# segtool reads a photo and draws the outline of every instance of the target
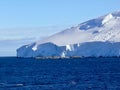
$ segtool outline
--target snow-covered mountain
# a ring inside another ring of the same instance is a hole
[[[75,27],[72,27],[49,37],[45,39],[35,42],[32,44],[23,46],[18,49],[17,50],[17,56],[20,57],[27,57],[46,56],[86,56],[84,57],[91,56],[120,56],[120,18],[120,11],[115,12],[111,13],[110,13],[106,15],[90,20],[82,23]]]

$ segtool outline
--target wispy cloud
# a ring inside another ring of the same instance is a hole
[[[38,40],[43,39],[49,36],[62,30],[68,27],[59,27],[55,26],[51,26],[49,27],[39,27],[23,28],[14,28],[4,29],[0,29],[0,56],[15,56],[16,54],[16,49],[23,45],[31,43]]]
[[[34,42],[35,39],[33,38],[24,38],[26,39],[22,39],[8,40],[0,40],[0,56],[15,56],[16,54],[16,49],[22,46],[23,45],[28,44]]]
[[[58,32],[66,28],[67,27],[59,27],[55,26],[52,26],[48,27],[38,27],[24,28],[14,28],[4,29],[0,29],[0,40],[13,39],[29,38],[37,38],[46,37]]]
[[[31,43],[35,41],[37,41],[41,39],[43,39],[49,36],[59,32],[63,30],[72,26],[73,25],[64,25],[62,26],[55,26],[39,27],[31,27],[15,28],[0,28],[0,56],[15,56],[16,54],[16,49],[22,46],[23,45],[25,45]]]

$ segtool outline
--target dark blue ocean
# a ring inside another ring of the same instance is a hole
[[[61,59],[55,60],[49,59],[45,60],[29,59],[20,58],[10,57],[1,57],[0,60],[0,90],[120,90],[120,58],[91,58],[71,59]]]

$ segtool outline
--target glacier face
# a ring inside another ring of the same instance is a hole
[[[37,56],[42,57],[56,56],[61,56],[61,51],[62,53],[63,49],[62,47],[58,47],[58,46],[52,43],[39,44],[41,45],[37,46],[37,49],[34,49],[35,43],[28,45],[26,45],[22,47],[17,50],[18,54],[17,52],[17,56],[22,57],[39,57]]]
[[[55,57],[53,56],[64,57],[70,57],[75,56],[80,57],[78,56],[83,57],[101,57],[99,56],[107,57],[120,56],[120,42],[85,42],[87,43],[82,43],[63,46],[58,46],[52,43],[50,43],[40,44],[36,50],[35,51],[31,48],[35,45],[35,43],[30,45],[31,46],[24,46],[18,49],[17,52],[18,52],[17,55],[19,57],[53,57],[51,56]]]
[[[17,50],[17,56],[20,57],[34,57],[41,56],[45,57],[50,56],[58,56],[62,57],[69,56],[83,56],[88,57],[92,56],[96,57],[101,56],[119,56],[120,50],[119,51],[120,47],[120,11],[117,11],[97,18],[95,19],[90,20],[86,22],[84,22],[75,27],[70,28],[58,33],[51,36],[43,40],[38,41],[32,44],[23,46],[18,49]]]

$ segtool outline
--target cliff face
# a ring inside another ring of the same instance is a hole
[[[19,57],[49,57],[53,56],[64,57],[81,56],[88,57],[101,57],[99,56],[107,57],[120,56],[120,42],[113,43],[109,42],[88,42],[86,43],[76,44],[72,45],[60,46],[55,45],[51,43],[47,43],[39,45],[37,49],[35,51],[31,48],[34,44],[28,47],[24,46],[16,51],[18,52],[17,55]]]

